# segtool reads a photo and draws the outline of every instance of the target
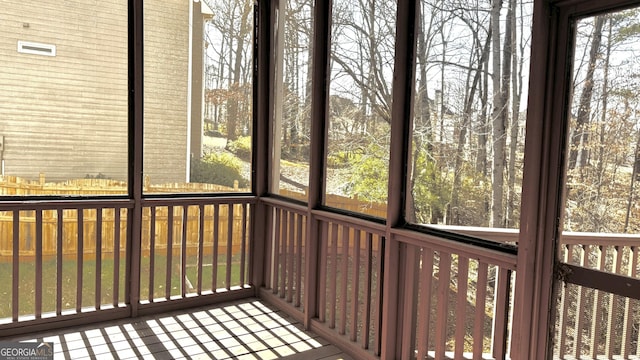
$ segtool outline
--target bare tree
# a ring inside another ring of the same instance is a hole
[[[223,125],[217,121],[224,117],[224,130],[228,140],[235,140],[240,132],[238,128],[250,127],[251,86],[249,84],[252,78],[252,58],[250,42],[253,20],[252,16],[253,2],[249,0],[230,1],[210,0],[206,3],[213,11],[215,15],[207,26],[207,31],[205,35],[207,43],[205,59],[210,97],[206,97],[207,107],[214,105],[216,119],[216,125]]]
[[[587,163],[588,154],[586,149],[589,138],[588,124],[591,114],[591,106],[594,84],[594,73],[596,69],[596,64],[600,51],[602,32],[605,16],[603,15],[594,17],[594,27],[590,49],[586,76],[584,82],[583,87],[578,106],[578,113],[576,119],[576,126],[571,138],[571,146],[569,160],[569,168],[584,167]]]
[[[489,57],[492,35],[489,29],[484,44],[481,44],[481,40],[479,36],[480,29],[474,28],[470,28],[474,38],[468,74],[468,79],[473,76],[472,80],[468,80],[466,86],[467,94],[464,101],[464,107],[462,117],[463,120],[460,126],[457,143],[457,147],[455,159],[453,183],[451,193],[451,210],[450,223],[456,225],[461,225],[460,212],[460,200],[461,184],[463,173],[462,165],[464,157],[464,149],[468,130],[471,124],[473,105],[475,101],[481,79],[483,74],[482,67]]]
[[[511,80],[512,94],[509,151],[507,175],[508,175],[506,213],[505,214],[506,226],[511,227],[515,225],[517,221],[514,213],[519,204],[516,201],[516,164],[518,153],[518,135],[520,128],[519,124],[520,102],[522,92],[523,74],[523,61],[525,48],[524,43],[524,35],[523,26],[516,26],[516,10],[517,4],[515,0],[510,0],[508,16],[509,22],[513,28],[510,39],[512,54],[511,58],[512,66]],[[520,58],[516,49],[518,44],[517,39],[517,30],[520,29]]]
[[[491,20],[492,36],[492,73],[493,87],[492,134],[493,154],[492,177],[492,190],[491,223],[491,227],[502,227],[504,219],[503,192],[505,161],[505,133],[506,127],[504,114],[506,109],[503,95],[501,71],[500,48],[500,13],[502,5],[502,0],[492,0]]]
[[[249,16],[252,12],[253,2],[249,0],[245,0],[240,12],[240,22],[237,35],[236,46],[234,54],[234,62],[232,74],[232,82],[230,88],[234,91],[241,92],[241,78],[243,74],[241,73],[243,61],[247,61],[243,54],[246,39],[250,33],[251,27],[249,23]],[[228,108],[229,108],[227,120],[227,146],[229,146],[229,141],[236,140],[238,133],[237,129],[239,113],[239,103],[238,96],[234,96],[228,100]]]

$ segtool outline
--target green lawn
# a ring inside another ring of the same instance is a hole
[[[31,315],[35,313],[35,261],[31,260],[20,261],[18,286],[19,310],[19,315]],[[77,260],[65,259],[62,264],[61,285],[61,304],[62,310],[76,308],[77,284]],[[42,312],[56,312],[57,267],[56,258],[43,261],[42,298]],[[12,317],[12,285],[13,281],[12,262],[0,262],[0,318]],[[84,260],[82,268],[82,292],[81,307],[94,307],[96,299],[96,260]],[[114,290],[114,261],[110,258],[103,258],[101,266],[101,288],[100,300],[103,305],[113,304]],[[154,298],[164,298],[166,287],[166,256],[156,254],[154,261]],[[143,257],[141,264],[140,297],[143,301],[149,298],[149,257]],[[175,255],[172,259],[171,286],[171,295],[181,295],[179,267],[180,257]],[[211,290],[213,268],[210,255],[204,262],[202,281],[202,291]],[[120,263],[118,286],[118,302],[123,303],[125,299],[125,259],[121,258]],[[197,279],[196,256],[188,256],[187,261],[187,277],[194,287],[197,287]],[[222,257],[217,265],[216,288],[226,288],[226,277],[227,267]],[[231,267],[231,286],[240,285],[240,266],[239,259],[234,258]],[[195,289],[187,290],[195,293]]]

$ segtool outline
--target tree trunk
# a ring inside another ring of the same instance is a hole
[[[492,78],[493,82],[493,104],[492,119],[493,129],[492,133],[493,137],[493,155],[492,180],[491,227],[502,227],[504,220],[503,194],[505,159],[504,149],[505,135],[505,128],[503,112],[505,111],[501,87],[502,77],[501,77],[500,44],[500,18],[501,0],[492,0],[491,23],[492,30],[493,58],[492,66],[493,70]]]
[[[512,100],[512,106],[510,130],[510,138],[509,151],[507,196],[508,196],[506,212],[506,227],[513,227],[517,222],[514,213],[517,205],[515,201],[516,194],[515,189],[516,178],[515,167],[518,145],[519,117],[520,100],[522,88],[522,62],[519,62],[516,50],[517,43],[516,28],[516,0],[510,0],[509,7],[508,18],[512,28],[510,39],[512,54],[511,60],[512,62],[512,72],[511,77],[513,93]]]
[[[439,124],[439,139],[440,143],[445,143],[444,132],[444,107],[445,85],[445,67],[446,61],[447,41],[445,38],[444,31],[441,30],[440,32],[442,44],[442,54],[441,61],[440,78],[441,76],[440,82],[441,86],[440,90],[439,95],[440,96],[436,95],[435,102],[437,117]]]
[[[369,113],[367,109],[367,104],[370,109],[375,109],[377,101],[376,102],[375,87],[375,79],[378,69],[378,65],[376,59],[376,44],[375,40],[376,36],[375,21],[375,14],[376,12],[374,0],[368,0],[368,12],[369,16],[368,20],[369,30],[369,51],[370,67],[367,81],[367,85],[364,90],[366,90],[366,96],[368,100],[363,102],[362,115],[366,125],[370,121],[376,121],[375,116],[369,116]],[[375,123],[370,125],[375,126]]]
[[[600,131],[596,172],[597,179],[596,184],[597,188],[596,193],[596,202],[599,202],[600,196],[601,196],[603,177],[606,170],[604,165],[605,163],[605,154],[604,150],[607,145],[605,143],[606,139],[605,137],[607,118],[608,100],[609,67],[612,44],[612,33],[613,23],[611,18],[608,22],[609,23],[606,49],[605,51],[603,83],[602,96],[602,111],[600,123]]]
[[[246,1],[242,10],[241,19],[241,26],[238,35],[235,52],[235,59],[233,70],[233,83],[230,90],[232,91],[233,95],[228,101],[227,134],[227,148],[231,141],[237,139],[237,128],[239,113],[239,101],[241,90],[240,84],[242,65],[242,53],[243,51],[245,38],[249,29],[247,22],[252,9],[252,1]]]
[[[450,224],[455,225],[461,225],[460,212],[460,198],[461,182],[463,174],[462,168],[464,155],[464,146],[466,142],[467,131],[471,121],[473,105],[482,74],[482,70],[477,70],[474,75],[471,84],[467,83],[468,94],[465,100],[463,115],[463,119],[458,136],[457,148],[456,152],[454,168],[454,177],[452,186]],[[484,63],[489,54],[491,38],[489,34],[483,47],[479,61],[480,64]],[[473,64],[469,64],[469,77],[473,67]]]
[[[582,92],[580,97],[575,129],[572,135],[569,162],[569,168],[584,167],[587,163],[588,152],[587,147],[589,136],[588,125],[591,112],[591,105],[594,83],[594,74],[601,41],[603,24],[605,15],[595,16],[594,30],[589,55],[587,71]]]
[[[624,228],[623,232],[627,233],[629,226],[630,217],[631,211],[634,195],[634,185],[639,173],[640,168],[639,163],[640,165],[640,131],[638,131],[636,145],[635,144],[634,165],[632,171],[629,189],[627,199],[627,206],[625,220]]]
[[[481,109],[478,120],[477,129],[478,136],[477,137],[477,148],[478,146],[476,161],[476,172],[486,177],[488,168],[487,163],[487,147],[489,127],[487,113],[488,115],[488,96],[489,70],[488,72],[489,64],[489,60],[488,56],[482,64],[481,62],[482,84],[480,94]],[[491,31],[489,31],[487,36],[490,40],[492,36]]]
[[[290,36],[291,68],[290,90],[287,94],[288,99],[287,103],[290,107],[289,117],[290,115],[289,127],[290,137],[289,135],[290,145],[288,151],[293,157],[297,157],[297,145],[299,142],[299,122],[300,100],[299,96],[300,92],[299,86],[300,82],[299,76],[299,58],[297,54],[300,47],[299,32],[299,27],[297,19],[294,14],[290,14],[288,17],[292,23],[289,28]],[[291,13],[290,9],[286,10]]]
[[[420,169],[417,168],[417,163],[422,151],[431,152],[433,139],[430,115],[430,108],[427,89],[427,80],[426,63],[429,49],[427,43],[424,26],[424,16],[422,12],[422,5],[419,5],[419,12],[417,15],[418,36],[417,51],[417,57],[419,69],[419,76],[417,94],[417,104],[414,117],[413,146],[411,170],[412,174],[411,179],[411,189],[407,207],[407,221],[412,222],[422,221],[425,219],[418,219],[414,202],[415,194],[415,185]]]
[[[307,52],[307,70],[305,82],[304,107],[303,114],[304,113],[302,127],[303,139],[305,139],[302,153],[300,157],[306,161],[309,161],[310,150],[308,146],[310,137],[311,110],[312,90],[313,56],[313,52],[310,47]],[[314,26],[314,19],[312,16],[312,20],[309,25],[310,27],[306,33],[308,43],[311,47],[312,39],[312,30]]]

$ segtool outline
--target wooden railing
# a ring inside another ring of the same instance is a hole
[[[99,211],[90,208],[81,210],[68,208],[64,209],[43,210],[40,214],[42,223],[42,251],[45,258],[55,256],[58,252],[56,240],[59,226],[62,230],[62,254],[66,257],[73,257],[78,253],[76,237],[78,230],[78,218],[82,217],[85,244],[82,252],[85,258],[96,258],[96,232],[97,220],[99,216],[102,235],[102,254],[112,254],[114,238],[116,232],[122,238],[126,235],[127,221],[126,213],[119,214],[117,225],[114,209],[105,208]],[[42,174],[39,181],[28,181],[20,178],[9,176],[0,177],[0,195],[13,195],[28,194],[34,196],[44,195],[83,196],[126,194],[128,190],[125,183],[106,179],[81,179],[71,180],[60,183],[47,183]],[[213,229],[214,212],[218,222],[219,238],[229,238],[227,231],[235,231],[230,237],[235,240],[231,245],[234,255],[240,251],[242,235],[242,227],[238,225],[243,221],[243,213],[236,204],[234,216],[229,217],[229,206],[221,205],[204,207],[205,229]],[[147,255],[150,250],[150,227],[152,217],[157,224],[153,235],[156,248],[163,248],[167,247],[169,207],[165,206],[153,208],[152,214],[149,207],[143,211],[142,251]],[[22,258],[34,258],[35,252],[36,211],[25,210],[19,212],[19,232],[18,252]],[[190,206],[185,213],[182,208],[173,208],[172,219],[175,225],[181,224],[185,216],[187,239],[187,249],[191,253],[197,250],[199,225],[197,219],[200,209],[196,206]],[[214,192],[236,192],[244,190],[211,184],[175,184],[153,185],[148,184],[144,189],[156,193]],[[0,211],[0,262],[11,261],[13,250],[14,212]],[[181,234],[179,227],[173,226],[173,239],[179,239]],[[204,251],[210,253],[212,248],[206,244]],[[226,251],[227,244],[223,243],[221,250]],[[229,221],[234,224],[230,228]]]
[[[266,290],[303,320],[308,311],[316,314],[310,323],[325,336],[349,349],[360,358],[373,358],[381,354],[383,333],[401,334],[393,352],[399,359],[413,359],[509,358],[513,292],[516,271],[516,254],[481,248],[410,230],[392,229],[390,238],[386,238],[385,226],[377,223],[324,211],[312,211],[313,222],[318,222],[318,266],[310,273],[306,272],[305,246],[309,246],[306,232],[308,209],[282,200],[266,199],[272,224],[267,241]],[[559,288],[554,357],[564,359],[630,358],[639,355],[640,301],[577,286],[560,284]],[[640,236],[575,233],[563,233],[560,247],[563,261],[622,275],[640,278]],[[386,271],[401,274],[399,303],[394,305],[399,309],[397,327],[390,328],[381,319],[383,294],[395,287],[381,282]],[[517,244],[518,230],[471,227],[433,226],[438,229],[508,244]],[[307,309],[303,287],[307,276],[317,276],[317,309]],[[400,251],[399,264],[385,264],[382,260],[390,241],[398,242]]]
[[[400,345],[403,358],[426,358],[441,359],[486,358],[501,359],[508,357],[509,341],[508,337],[511,325],[512,293],[516,260],[515,255],[476,247],[406,230],[394,231],[394,238],[403,244],[403,269],[405,274],[402,300],[403,316],[402,327],[403,341]]]
[[[556,327],[556,345],[554,351],[557,358],[564,359],[597,359],[604,358],[609,359],[618,358],[627,359],[640,356],[640,339],[639,335],[640,321],[640,301],[599,290],[571,284],[559,288]],[[560,242],[560,256],[563,262],[601,271],[627,276],[633,278],[640,278],[639,258],[640,254],[640,236],[623,234],[563,233]]]
[[[513,253],[481,248],[406,229],[388,229],[381,223],[309,208],[278,199],[262,199],[268,214],[264,261],[264,288],[261,294],[287,309],[292,315],[362,358],[375,358],[385,351],[386,334],[399,334],[391,352],[399,358],[508,358],[512,294],[517,259]],[[104,318],[128,315],[131,283],[137,283],[138,307],[143,311],[155,311],[176,300],[189,300],[206,295],[218,296],[239,291],[240,296],[249,295],[247,285],[252,274],[249,235],[254,197],[214,197],[210,198],[173,198],[144,200],[139,219],[133,219],[133,200],[84,200],[29,202],[5,202],[0,209],[0,276],[7,281],[0,282],[0,335],[15,332],[26,324],[41,324],[63,318],[85,318],[86,312],[105,313]],[[559,287],[554,356],[563,359],[629,358],[640,355],[640,301],[570,284]],[[563,262],[640,279],[640,235],[564,233],[560,240],[560,255]],[[431,226],[439,229],[503,243],[517,244],[518,230],[443,226]],[[136,279],[127,278],[132,266],[127,251],[136,248],[140,269]],[[140,235],[137,247],[127,241],[131,225],[138,220]],[[397,312],[397,321],[385,323],[383,313]],[[384,262],[390,251],[398,251],[398,261]],[[396,302],[383,302],[390,291],[398,292]]]
[[[318,295],[318,323],[336,336],[342,337],[343,341],[354,343],[367,352],[379,355],[381,350],[381,323],[383,287],[385,228],[378,224],[368,224],[355,222],[344,216],[336,216],[323,212],[318,212],[313,215],[319,223],[320,233],[318,279],[319,290]]]
[[[307,216],[305,207],[276,200],[267,201],[270,216],[265,258],[265,288],[262,295],[267,299],[287,306],[299,320],[303,321],[310,306],[305,301],[307,278],[312,277],[317,289],[317,317],[313,318],[311,326],[315,330],[342,340],[345,344],[354,343],[369,356],[379,355],[380,351],[383,259],[384,226],[379,225],[360,226],[345,216],[323,216],[324,212],[314,213],[314,221],[318,221],[320,243],[316,245],[318,252],[311,254],[318,263],[317,271],[309,270],[306,263],[313,260],[306,258],[306,247],[311,245],[307,237]]]
[[[144,216],[142,224],[141,261],[141,281],[140,298],[151,303],[190,296],[229,290],[233,287],[243,287],[248,283],[249,273],[249,244],[250,204],[245,201],[225,199],[220,200],[210,199],[196,204],[184,205],[186,200],[154,200],[152,205],[143,207]]]
[[[114,317],[126,314],[127,255],[125,251],[128,247],[127,234],[128,220],[133,204],[130,200],[113,200],[108,202],[100,201],[87,201],[79,204],[63,201],[56,203],[2,203],[4,217],[11,223],[4,225],[2,234],[3,260],[0,265],[3,280],[0,284],[0,298],[3,305],[0,309],[0,334],[22,331],[26,324],[42,324],[66,316],[78,318],[90,309],[94,312],[107,311]],[[85,221],[85,215],[94,214],[90,222]],[[92,249],[89,256],[85,256],[85,247]]]
[[[52,328],[56,322],[73,325],[128,316],[133,312],[144,314],[208,302],[214,297],[219,301],[254,295],[249,285],[251,275],[250,226],[255,198],[251,196],[179,197],[144,199],[136,212],[136,203],[130,199],[91,198],[91,194],[105,195],[109,184],[103,180],[84,179],[61,195],[77,195],[78,191],[93,187],[95,192],[81,193],[83,198],[9,200],[0,202],[0,279],[0,337],[43,328]],[[37,186],[41,192],[50,191],[55,186],[18,181],[5,183],[11,186],[18,184],[30,195],[35,195]]]
[[[306,223],[305,211],[299,206],[291,206],[269,207],[270,220],[268,227],[268,233],[265,239],[265,253],[269,255],[265,257],[265,288],[269,289],[271,293],[287,302],[290,306],[301,314],[304,310],[305,272],[305,248],[307,244]],[[297,317],[302,320],[301,315]]]
[[[70,209],[34,211],[22,211],[18,213],[19,229],[18,253],[23,258],[34,258],[36,250],[35,242],[36,216],[40,216],[42,236],[42,252],[44,257],[56,256],[58,252],[57,235],[60,226],[62,235],[62,245],[60,249],[64,257],[72,257],[79,253],[77,238],[79,228],[79,218],[82,218],[82,229],[85,243],[82,252],[85,258],[95,258],[98,250],[105,254],[110,254],[119,249],[113,247],[115,235],[122,237],[126,236],[127,220],[126,211],[116,215],[114,208],[80,210]],[[240,226],[245,215],[240,205],[236,205],[234,210],[225,204],[215,206],[211,205],[201,208],[194,206],[184,208],[163,206],[144,209],[143,214],[142,250],[144,254],[149,254],[151,238],[153,235],[155,248],[166,248],[169,235],[169,217],[172,224],[172,239],[179,242],[181,235],[181,224],[185,223],[187,238],[186,248],[189,253],[197,252],[199,244],[198,234],[200,225],[198,221],[200,211],[203,211],[204,228],[213,230],[215,217],[218,237],[234,239],[231,247],[234,255],[240,252],[242,231],[247,231]],[[10,212],[0,212],[0,262],[11,261],[14,248],[13,237],[15,215]],[[97,249],[96,235],[98,225],[103,234],[101,249]],[[212,237],[205,237],[206,244],[203,251],[210,254]],[[227,243],[222,243],[221,250],[226,251]],[[155,225],[153,233],[149,230],[153,221]],[[228,237],[229,230],[235,232]]]

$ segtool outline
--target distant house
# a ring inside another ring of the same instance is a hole
[[[127,178],[128,130],[128,2],[123,0],[103,2],[92,0],[46,0],[37,2],[20,2],[0,11],[0,136],[3,174],[35,179],[43,172],[47,179],[56,181],[89,176],[101,176],[121,180]],[[155,182],[184,182],[188,176],[190,155],[202,153],[203,59],[203,21],[213,13],[201,1],[179,0],[151,0],[144,3],[145,29],[144,40],[144,172]]]

